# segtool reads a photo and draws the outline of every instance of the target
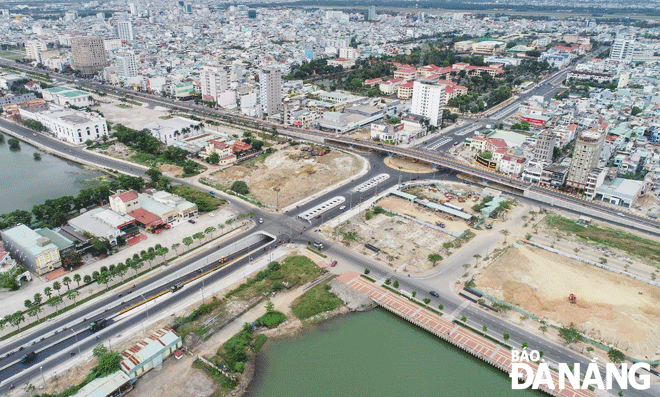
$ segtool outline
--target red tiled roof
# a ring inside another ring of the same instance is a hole
[[[134,218],[139,222],[145,226],[145,227],[157,225],[163,223],[162,219],[158,216],[142,208],[137,209],[132,211],[127,214]]]
[[[228,145],[225,143],[220,141],[214,140],[209,140],[208,142],[218,149],[225,149]]]
[[[132,190],[115,195],[123,202],[126,202],[134,200],[138,198],[138,196],[136,192]]]
[[[236,140],[232,146],[233,153],[245,151],[252,149],[251,145],[239,140]]]
[[[506,153],[508,150],[508,148],[504,147],[503,147],[496,149],[495,152],[498,153]]]
[[[399,87],[408,88],[409,88],[413,87],[414,83],[413,81],[410,81],[400,85]]]
[[[503,139],[499,138],[493,138],[495,139],[490,139],[488,140],[490,144],[499,148],[507,148],[507,144],[506,143]]]

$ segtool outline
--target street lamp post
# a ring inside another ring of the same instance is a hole
[[[44,385],[44,388],[46,388],[46,383],[45,378],[43,374],[43,366],[40,366],[40,371]]]
[[[81,353],[80,344],[79,346],[78,341],[77,335],[73,329],[72,327],[71,329],[70,329],[72,333],[73,333],[75,337],[76,343],[78,346],[78,352],[80,356]]]

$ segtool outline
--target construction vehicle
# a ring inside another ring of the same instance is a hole
[[[486,229],[490,229],[488,230],[492,229],[492,223],[490,223],[486,225]]]
[[[576,304],[576,296],[574,294],[570,294],[568,298],[569,302],[572,304]]]
[[[93,321],[89,326],[89,330],[92,332],[96,332],[104,328],[106,324],[106,319],[104,318],[100,318],[100,319]]]
[[[226,262],[227,261],[227,257],[225,256],[224,256],[222,257],[218,260],[219,265],[220,264],[222,264]]]

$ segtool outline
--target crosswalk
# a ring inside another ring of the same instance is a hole
[[[452,138],[445,138],[430,145],[425,148],[428,150],[435,150],[440,147],[448,143],[448,142],[452,141]]]

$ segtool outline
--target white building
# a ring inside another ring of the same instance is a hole
[[[26,57],[30,60],[37,61],[41,62],[40,53],[47,50],[47,46],[44,42],[36,41],[30,41],[25,43]]]
[[[442,111],[444,106],[445,94],[445,86],[437,83],[426,83],[418,81],[415,81],[413,87],[412,105],[411,103],[410,113],[416,115],[428,118],[432,126],[438,126],[442,120]]]
[[[633,55],[635,44],[634,40],[628,37],[619,37],[614,40],[610,52],[610,59],[620,61],[631,61]]]
[[[200,122],[180,117],[174,117],[169,119],[156,122],[145,125],[144,128],[149,129],[152,135],[167,145],[172,145],[175,141],[189,138],[193,136],[198,135],[202,132],[202,128],[196,127],[194,126],[202,124]]]
[[[340,48],[339,51],[339,58],[341,59],[345,59],[352,60],[357,59],[359,54],[357,50],[356,49],[351,47],[346,47],[348,48]]]
[[[116,63],[117,73],[120,81],[126,81],[128,78],[137,76],[138,73],[138,69],[134,53],[130,51],[126,51],[117,56]]]
[[[237,101],[242,115],[252,117],[256,117],[258,113],[258,91],[250,87],[246,87],[242,89],[240,86],[237,95]]]
[[[259,75],[260,87],[260,99],[263,113],[267,114],[270,116],[274,115],[280,112],[282,105],[282,84],[281,80],[282,74],[281,70],[277,68],[273,68],[269,69],[263,69]]]
[[[103,44],[104,42],[104,48],[105,50],[108,54],[113,51],[122,47],[122,43],[120,38],[110,38],[108,39],[104,39]]]
[[[50,109],[42,112],[34,112],[21,108],[19,109],[21,117],[25,119],[32,119],[40,122],[46,127],[59,139],[75,144],[82,144],[88,140],[97,140],[108,133],[106,119],[96,113],[89,113],[52,105]]]
[[[204,65],[200,75],[200,79],[202,99],[206,101],[213,101],[217,103],[220,101],[221,95],[225,92],[230,91],[230,80],[231,70],[229,66],[224,66]]]
[[[130,42],[132,42],[134,37],[133,32],[132,23],[129,21],[120,21],[117,26],[117,30],[119,38],[123,41]]]

